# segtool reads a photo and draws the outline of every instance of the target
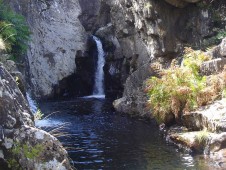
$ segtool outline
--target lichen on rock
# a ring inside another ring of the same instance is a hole
[[[0,167],[4,167],[10,169],[30,169],[37,170],[46,169],[53,170],[58,169],[67,170],[72,169],[68,157],[66,150],[62,146],[60,142],[54,137],[48,133],[42,130],[38,129],[34,127],[34,118],[23,95],[18,88],[17,84],[13,78],[6,70],[1,64],[0,67]]]

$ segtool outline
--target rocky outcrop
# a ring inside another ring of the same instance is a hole
[[[0,112],[1,110],[0,119],[0,125],[5,128],[8,129],[17,128],[25,124],[28,125],[32,126],[33,124],[33,117],[23,96],[18,88],[16,83],[15,81],[8,72],[4,69],[2,65],[0,65],[0,77],[1,75],[0,84]]]
[[[136,97],[130,96],[132,97],[123,97],[114,101],[113,104],[114,108],[120,113],[128,113],[132,116],[137,117],[141,116],[148,119],[153,119],[152,115],[150,114],[149,110],[146,105],[147,105],[147,96],[145,95],[144,94],[142,90],[137,90],[136,92],[137,96]]]
[[[7,170],[8,169],[48,169],[52,170],[59,169],[65,170],[68,169],[72,169],[68,160],[67,153],[60,143],[57,139],[46,132],[43,131],[34,127],[34,118],[31,112],[25,99],[17,86],[17,84],[10,74],[6,71],[2,65],[0,65],[0,167]]]
[[[104,36],[103,31],[97,31],[96,34],[108,39],[113,45],[115,49],[111,56],[114,59],[121,58],[122,63],[120,68],[115,68],[121,73],[121,81],[124,86],[123,98],[117,101],[117,108],[124,108],[125,103],[131,103],[131,98],[138,98],[145,95],[136,91],[142,92],[142,86],[145,81],[153,73],[149,72],[150,64],[156,60],[166,66],[168,65],[169,61],[181,55],[184,46],[189,44],[194,47],[202,47],[204,43],[208,38],[216,35],[215,29],[218,30],[224,27],[225,23],[223,16],[219,16],[218,20],[222,20],[219,22],[211,17],[218,13],[224,13],[224,9],[225,1],[211,2],[211,9],[203,8],[195,4],[199,1],[179,0],[174,1],[172,0],[168,1],[133,0],[122,1],[118,0],[116,1],[107,1],[107,2],[111,8],[111,22],[114,32]],[[142,111],[131,106],[131,110],[125,109],[127,113],[133,112],[137,110],[138,114]],[[171,5],[174,3],[183,3],[182,8],[175,8],[179,5]],[[109,35],[111,35],[115,41],[109,40]],[[136,101],[133,101],[133,106],[137,106]],[[118,46],[116,46],[114,42],[118,42]],[[120,101],[122,101],[122,105],[120,107]],[[138,97],[137,94],[142,94]]]
[[[198,110],[183,115],[182,118],[183,125],[190,129],[191,130],[199,130],[206,129],[211,132],[224,132],[226,131],[226,127],[225,123],[226,119],[226,114],[225,116],[226,110],[225,99],[220,100],[222,101],[217,101],[212,104],[206,106],[198,109]]]
[[[178,128],[178,126],[169,128],[171,129],[167,131],[167,139],[168,139],[180,147],[184,147],[190,150],[195,153],[206,154],[205,159],[209,162],[214,163],[212,168],[218,167],[221,169],[225,169],[226,165],[225,149],[226,143],[226,110],[225,97],[224,92],[220,92],[219,96],[220,99],[210,103],[208,105],[200,107],[194,111],[191,111],[183,114],[181,120],[181,125],[184,127]],[[225,49],[225,37],[220,44],[209,51],[205,53],[214,59],[204,62],[201,66],[200,70],[203,75],[207,75],[207,79],[210,79],[211,76],[218,76],[221,81],[224,82],[224,74],[226,62],[224,53]],[[177,130],[182,129],[184,130]]]
[[[212,59],[214,60],[207,61],[203,63],[202,64],[200,69],[202,74],[205,75],[209,76],[208,75],[216,74],[222,71],[223,71],[224,67],[225,64],[226,66],[226,58],[218,58],[216,59]]]
[[[172,142],[173,142],[180,147],[186,148],[186,149],[191,151],[192,152],[197,154],[198,152],[200,154],[204,153],[206,162],[208,162],[208,166],[210,166],[210,169],[225,169],[226,165],[226,159],[225,155],[226,151],[225,147],[226,141],[226,133],[224,132],[219,134],[213,133],[211,133],[207,131],[197,131],[189,132],[183,131],[179,131],[177,130],[182,128],[174,127],[168,131],[168,140]]]
[[[216,74],[224,70],[224,65],[226,65],[226,38],[224,38],[220,44],[212,49],[206,53],[207,55],[213,58],[212,60],[202,63],[200,70],[203,75],[207,75]]]
[[[106,93],[117,93],[120,97],[124,84],[125,90],[130,84],[125,80],[137,70],[143,70],[144,65],[148,65],[154,58],[161,58],[165,61],[171,60],[179,55],[183,49],[184,44],[191,44],[198,47],[206,37],[212,36],[213,32],[213,23],[218,22],[217,26],[222,27],[222,22],[211,19],[214,10],[201,9],[195,5],[199,0],[168,0],[164,1],[136,0],[120,0],[110,1],[93,0],[92,2],[87,0],[71,0],[63,3],[61,0],[41,1],[29,1],[24,0],[20,1],[14,0],[9,1],[16,11],[20,11],[26,18],[33,34],[28,55],[28,59],[30,67],[30,76],[36,97],[48,97],[53,96],[54,92],[58,94],[64,94],[65,88],[70,85],[60,85],[66,83],[65,79],[71,80],[71,77],[76,77],[76,81],[80,81],[81,74],[73,75],[76,69],[75,56],[88,56],[83,52],[87,49],[86,39],[87,41],[86,32],[90,34],[94,33],[99,36],[104,43],[104,48],[106,52],[105,79]],[[175,7],[177,3],[190,4],[182,9]],[[146,80],[141,77],[139,81],[143,82]],[[214,8],[219,6],[213,5]]]
[[[16,64],[14,61],[10,60],[9,59],[10,56],[7,54],[1,54],[1,58],[0,61],[4,66],[7,71],[13,76],[16,81],[19,88],[21,92],[25,95],[26,91],[25,75],[20,72],[18,67],[22,65],[22,67],[24,67],[23,65],[18,63]]]
[[[58,84],[59,81],[68,76],[74,73],[76,68],[75,61],[76,54],[79,52],[82,53],[86,48],[86,33],[78,18],[81,13],[81,9],[78,0],[70,0],[66,1],[56,0],[45,1],[21,0],[11,0],[8,1],[15,10],[23,14],[26,18],[32,32],[31,36],[30,47],[28,51],[28,57],[30,77],[31,84],[33,85],[34,92],[36,97],[50,97],[53,92],[53,87]]]

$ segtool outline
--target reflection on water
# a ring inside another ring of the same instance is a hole
[[[46,120],[47,124],[45,126],[45,122],[39,123],[42,128],[49,127],[51,123],[52,128],[57,127],[61,124],[68,123],[63,129],[71,135],[68,137],[59,137],[60,140],[67,149],[71,158],[76,168],[83,170],[84,169],[101,169],[124,170],[141,170],[164,169],[170,170],[183,169],[205,169],[204,164],[200,164],[199,158],[194,158],[188,154],[180,152],[178,152],[176,148],[170,144],[165,142],[159,133],[157,128],[149,123],[140,121],[120,115],[115,113],[111,105],[111,101],[100,99],[85,98],[72,101],[42,103],[41,108],[42,112],[46,114],[56,113]]]

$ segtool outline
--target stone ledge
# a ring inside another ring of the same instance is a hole
[[[207,76],[209,75],[216,74],[222,71],[223,71],[224,67],[225,64],[226,66],[226,58],[216,58],[218,59],[214,59],[203,63],[201,66],[200,71],[201,69],[201,74],[203,75],[207,75]]]
[[[182,121],[183,125],[192,130],[201,130],[205,128],[209,131],[212,132],[225,132],[226,130],[226,103],[225,101],[226,99],[221,99],[223,100],[216,101],[212,104],[200,108],[196,111],[191,112],[182,116]]]

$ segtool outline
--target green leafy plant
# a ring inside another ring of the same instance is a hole
[[[38,109],[36,113],[34,115],[34,119],[37,120],[41,120],[42,119],[44,114],[42,113],[40,109]]]
[[[20,83],[20,80],[18,76],[17,77],[16,75],[15,80],[18,87]]]
[[[24,154],[24,156],[28,159],[34,159],[40,156],[40,155],[43,150],[43,146],[41,144],[37,144],[33,146],[30,146],[28,143],[24,144],[23,144],[18,143],[14,144],[14,146],[12,150],[12,152],[14,156],[18,156],[20,154]]]
[[[12,156],[11,157],[11,158],[7,160],[8,164],[8,167],[12,169],[18,170],[22,170],[22,167],[20,165],[18,159],[19,161],[20,155],[22,155],[27,159],[35,160],[36,158],[40,157],[41,153],[42,153],[44,148],[43,147],[41,144],[37,144],[33,146],[32,146],[29,144],[28,143],[22,144],[18,142],[16,142],[13,147],[11,151]]]
[[[4,3],[2,0],[0,0],[0,36],[3,40],[5,44],[7,52],[11,54],[14,58],[22,55],[26,52],[28,46],[27,45],[28,42],[30,38],[30,31],[23,16],[15,13],[15,12],[10,9],[10,7],[5,4]]]
[[[169,116],[173,115],[177,122],[179,122],[182,114],[190,111],[200,106],[207,104],[215,99],[216,94],[219,90],[217,87],[218,80],[211,79],[210,84],[207,83],[207,77],[199,75],[199,70],[202,62],[211,59],[207,56],[201,51],[195,51],[190,48],[186,48],[185,51],[184,60],[182,66],[178,65],[174,59],[169,69],[161,69],[160,66],[158,71],[160,78],[156,77],[152,77],[146,81],[146,91],[149,97],[148,102],[148,106],[151,110],[153,115],[159,123],[166,122]],[[211,87],[215,90],[209,90],[208,87]]]

